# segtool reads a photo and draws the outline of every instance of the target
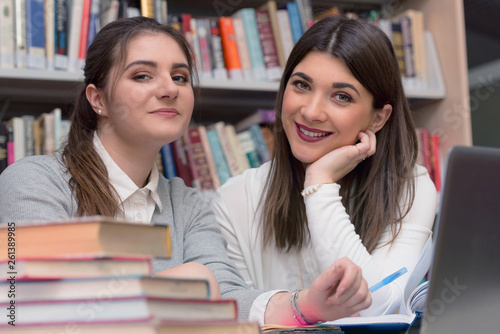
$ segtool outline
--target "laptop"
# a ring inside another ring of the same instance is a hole
[[[424,316],[420,328],[420,334],[500,333],[500,149],[474,146],[470,147],[455,146],[451,149],[447,157],[446,168],[440,202],[440,208],[437,218],[434,257],[430,273],[430,284]]]

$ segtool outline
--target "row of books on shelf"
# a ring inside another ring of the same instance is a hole
[[[345,12],[339,7],[333,7],[314,16],[311,0],[297,0],[286,2],[279,6],[275,0],[269,0],[257,8],[246,7],[238,10],[230,16],[194,16],[189,13],[173,14],[167,11],[167,2],[163,0],[140,0],[136,1],[116,0],[31,0],[23,1],[1,0],[0,33],[0,68],[52,69],[78,71],[84,64],[87,48],[101,27],[117,18],[143,15],[154,18],[160,22],[171,25],[183,33],[195,51],[197,65],[202,77],[220,80],[279,81],[287,59],[294,45],[306,30],[316,21],[329,15],[346,15],[366,19],[384,30],[393,43],[398,58],[402,76],[406,78],[417,78],[419,82],[426,82],[426,57],[423,13],[416,10],[408,10],[391,18],[383,18],[378,11],[354,13]]]
[[[212,190],[217,188],[226,181],[229,177],[237,175],[249,168],[256,167],[269,160],[272,152],[272,133],[270,127],[264,125],[274,124],[275,112],[271,109],[260,109],[234,124],[227,124],[221,121],[213,124],[201,125],[192,124],[184,136],[162,147],[157,157],[157,165],[161,173],[168,178],[181,177],[188,186],[192,186],[200,190]],[[14,162],[27,156],[42,154],[52,156],[65,142],[71,121],[61,118],[61,108],[56,108],[51,111],[44,113],[37,117],[30,115],[16,116],[5,122],[0,124],[0,172]]]
[[[0,332],[32,333],[43,334],[64,332],[70,324],[73,332],[86,333],[260,333],[258,324],[247,322],[238,322],[236,300],[211,298],[208,280],[170,277],[152,276],[152,261],[156,258],[167,258],[171,256],[169,226],[137,224],[105,217],[93,216],[54,222],[40,222],[32,224],[6,224],[0,228],[0,245],[16,245],[16,252],[7,253],[5,248],[0,257],[0,305],[7,313],[7,321],[0,322]],[[127,242],[117,242],[116,238],[126,238]]]

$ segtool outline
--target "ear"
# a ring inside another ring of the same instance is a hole
[[[96,113],[100,110],[102,111],[102,112],[101,116],[105,115],[106,111],[103,94],[94,84],[90,84],[86,87],[86,91],[85,91],[87,99],[92,107]]]
[[[375,133],[381,130],[390,116],[392,112],[392,107],[390,104],[386,104],[380,109],[375,110],[374,116],[372,122],[370,126],[370,128],[372,128]]]

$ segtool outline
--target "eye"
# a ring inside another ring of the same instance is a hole
[[[308,83],[304,81],[300,80],[295,80],[297,81],[293,81],[292,85],[302,90],[310,90],[310,87]]]
[[[335,99],[336,99],[340,102],[345,103],[352,102],[353,100],[348,94],[342,93],[338,93],[334,95]]]
[[[151,78],[152,77],[147,74],[137,74],[133,76],[132,79],[136,81],[145,81],[151,79]]]
[[[174,82],[183,83],[188,83],[189,81],[189,77],[183,74],[177,74],[179,75],[174,75],[173,74],[172,79]]]

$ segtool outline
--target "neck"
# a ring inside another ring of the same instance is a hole
[[[156,160],[156,156],[160,150],[153,147],[146,147],[143,145],[134,146],[129,143],[123,143],[98,134],[102,144],[115,163],[122,169],[139,188],[144,187],[147,183],[152,167]]]

